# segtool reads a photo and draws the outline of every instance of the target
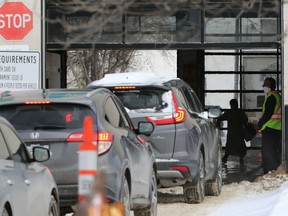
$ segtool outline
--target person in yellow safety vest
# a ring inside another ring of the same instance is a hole
[[[276,170],[281,162],[281,96],[276,89],[276,83],[275,79],[269,77],[264,80],[263,89],[266,95],[262,110],[262,116],[258,122],[258,126],[261,130],[262,136],[262,152],[263,168],[264,174],[268,173],[269,171]]]

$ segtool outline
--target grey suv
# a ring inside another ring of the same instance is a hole
[[[149,73],[130,72],[130,73],[107,74],[103,79],[92,82],[87,88],[91,89],[105,87],[111,90],[122,101],[136,128],[139,121],[147,121],[151,122],[155,125],[155,129],[151,136],[154,151],[156,156],[159,184],[160,187],[164,187],[183,186],[186,201],[190,203],[199,203],[203,201],[205,195],[220,195],[222,186],[222,170],[221,151],[222,147],[219,132],[215,125],[212,117],[217,117],[220,113],[220,109],[215,106],[206,111],[204,109],[195,93],[189,85],[181,79],[175,78],[161,78]]]
[[[49,152],[50,151],[42,147],[34,147],[32,150],[32,154],[30,155],[26,145],[19,137],[16,131],[8,121],[2,117],[0,117],[0,216],[15,216],[19,215],[28,216],[41,216],[39,215],[59,216],[59,200],[57,186],[55,181],[48,167],[38,163],[48,160],[50,156]]]
[[[140,121],[136,131],[127,113],[118,98],[107,89],[98,89],[93,91],[85,90],[74,90],[62,89],[56,90],[48,89],[40,90],[12,92],[3,93],[0,102],[0,114],[9,120],[15,127],[19,134],[29,147],[40,146],[48,148],[51,152],[51,159],[43,164],[49,166],[56,180],[59,190],[61,214],[71,212],[70,206],[77,203],[78,195],[78,149],[80,144],[83,143],[83,121],[86,116],[93,116],[95,136],[98,140],[98,169],[104,173],[106,190],[106,197],[108,202],[120,201],[125,204],[127,216],[132,209],[135,215],[152,215],[156,214],[157,208],[157,196],[156,163],[154,154],[151,146],[146,137],[153,133],[153,123],[141,122]]]

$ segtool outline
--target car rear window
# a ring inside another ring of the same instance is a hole
[[[83,123],[85,116],[89,115],[93,117],[93,112],[89,107],[77,104],[55,104],[50,104],[28,105],[24,104],[14,105],[0,106],[0,115],[7,119],[14,126],[16,130],[42,129],[46,130],[53,129],[74,129],[83,128]]]
[[[114,93],[121,101],[126,109],[128,113],[139,112],[147,113],[147,112],[151,113],[158,112],[171,112],[172,110],[171,92],[169,91],[153,90],[129,90],[125,91],[121,90],[123,91],[114,91]]]

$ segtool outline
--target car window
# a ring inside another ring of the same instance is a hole
[[[172,108],[171,103],[171,99],[170,92],[165,91],[158,89],[149,90],[145,89],[141,89],[139,90],[115,91],[113,92],[120,100],[126,109],[128,113],[145,113],[166,112],[171,112]]]
[[[114,100],[118,108],[121,112],[120,113],[121,116],[123,121],[123,125],[122,126],[126,128],[131,128],[131,125],[133,128],[132,124],[133,125],[124,106],[122,105],[120,100],[114,97]]]
[[[105,118],[109,123],[115,127],[124,127],[125,125],[117,107],[115,103],[111,97],[109,97],[106,102],[104,106],[105,112]]]
[[[195,106],[194,102],[191,97],[190,93],[187,88],[183,87],[181,89],[181,93],[185,96],[183,96],[185,99],[185,103],[191,111],[196,112],[198,111],[196,106]]]
[[[3,160],[10,159],[11,159],[10,156],[6,143],[2,135],[2,133],[0,133],[0,159],[5,159]]]
[[[186,102],[188,106],[191,111],[201,113],[202,111],[202,106],[197,96],[192,89],[186,88],[188,87],[183,86],[182,88],[181,86],[181,90],[184,95],[186,99]]]
[[[123,105],[129,109],[139,109],[152,108],[159,105],[160,101],[160,100],[157,94],[152,92],[144,91],[127,91],[125,92],[117,92],[116,94],[121,101],[122,101]]]
[[[1,129],[3,133],[4,138],[8,145],[10,149],[13,156],[13,160],[20,162],[25,162],[29,159],[28,154],[22,142],[17,136],[13,130],[6,125],[2,124],[1,125]]]
[[[192,95],[192,99],[194,103],[197,108],[198,112],[200,113],[204,111],[203,107],[198,97],[195,92],[191,89],[189,90],[191,95]]]
[[[60,103],[51,104],[31,105],[26,105],[22,104],[6,106],[0,106],[0,115],[6,118],[14,126],[16,130],[47,129],[45,130],[52,129],[78,129],[83,128],[83,122],[86,115],[94,116],[92,111],[89,107],[79,104],[68,104]]]
[[[180,106],[191,111],[191,110],[194,111],[196,110],[192,108],[191,109],[191,105],[190,107],[188,102],[190,101],[185,97],[186,96],[182,93],[184,92],[180,90],[182,89],[179,89],[175,88],[174,90],[176,94],[178,99],[180,102]]]

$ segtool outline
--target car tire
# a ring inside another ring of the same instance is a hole
[[[5,206],[2,212],[1,216],[10,216],[10,215],[7,209],[6,208]]]
[[[190,183],[184,185],[183,188],[185,201],[188,203],[201,203],[204,201],[205,195],[205,167],[203,154],[201,152],[199,160],[199,177],[196,185],[191,186]]]
[[[54,196],[52,194],[51,196],[49,206],[49,216],[60,216],[60,212],[59,209],[58,204]]]
[[[129,185],[127,180],[125,176],[124,175],[122,186],[121,195],[120,200],[123,205],[124,205],[125,215],[125,216],[129,216],[130,214],[130,194]]]
[[[220,146],[218,147],[217,158],[217,171],[216,177],[214,181],[210,181],[206,183],[206,195],[214,196],[218,196],[221,194],[222,188],[223,177],[222,176],[222,147]]]
[[[155,171],[154,170],[151,176],[151,180],[150,195],[150,199],[151,199],[150,203],[150,207],[148,210],[147,208],[143,209],[138,209],[134,211],[134,216],[157,216],[157,206],[158,202],[157,187],[157,179]]]
[[[64,207],[66,208],[62,207],[63,208],[60,208],[59,212],[60,210],[60,216],[66,216],[66,214],[74,212],[74,210],[70,207]]]

